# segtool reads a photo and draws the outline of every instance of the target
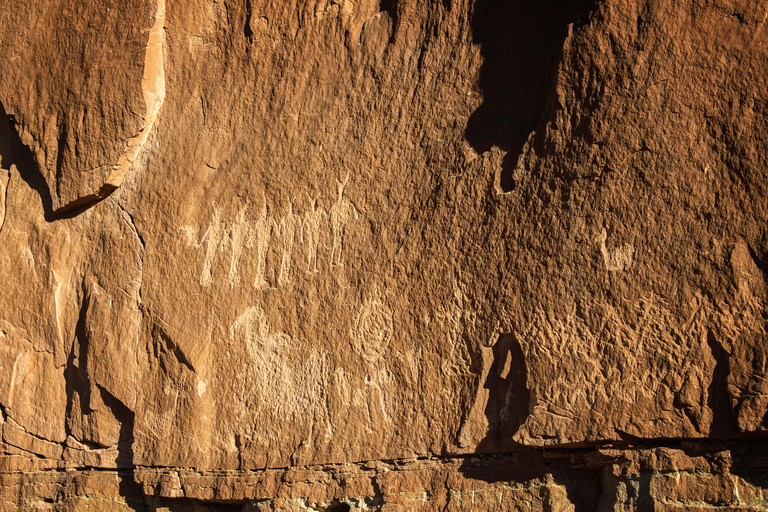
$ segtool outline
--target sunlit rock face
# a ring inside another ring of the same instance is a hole
[[[490,0],[281,2],[270,0],[79,2],[10,0],[0,7],[0,489],[3,507],[214,510],[607,510],[689,507],[766,507],[764,440],[768,423],[768,3],[700,0],[498,1]]]

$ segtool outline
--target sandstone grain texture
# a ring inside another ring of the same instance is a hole
[[[0,7],[0,493],[5,509],[301,510],[581,510],[766,509],[768,398],[768,2],[639,0],[500,2],[489,0],[389,1],[153,0],[135,3],[43,0],[32,5],[13,0]]]

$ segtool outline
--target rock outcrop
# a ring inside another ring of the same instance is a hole
[[[577,510],[768,509],[768,119],[768,3],[733,0],[628,0],[513,2],[486,0],[319,0],[311,2],[256,0],[143,1],[138,3],[9,0],[0,10],[0,489],[4,509],[305,510]]]

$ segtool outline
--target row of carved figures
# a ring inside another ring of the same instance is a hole
[[[229,250],[230,264],[227,282],[231,288],[240,283],[238,268],[244,249],[255,249],[257,259],[256,276],[253,284],[256,289],[264,289],[269,287],[266,274],[267,254],[273,238],[278,237],[282,242],[282,252],[277,282],[279,287],[289,283],[294,245],[298,240],[305,247],[308,273],[318,273],[318,249],[324,229],[330,228],[330,268],[343,266],[342,249],[348,221],[359,217],[357,209],[343,194],[349,177],[342,182],[337,181],[337,198],[328,211],[317,204],[318,198],[309,196],[309,208],[302,216],[293,211],[293,201],[289,202],[281,219],[277,222],[268,210],[266,198],[262,195],[262,209],[255,222],[248,219],[248,204],[240,209],[233,223],[229,226],[222,218],[222,209],[214,203],[211,220],[206,230],[198,236],[198,229],[192,226],[184,226],[181,230],[185,233],[188,246],[203,250],[203,262],[200,280],[201,286],[208,287],[213,283],[213,269],[219,253]]]

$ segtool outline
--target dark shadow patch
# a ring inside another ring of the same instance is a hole
[[[546,458],[544,450],[522,448],[512,453],[501,456],[480,456],[467,458],[459,469],[465,477],[490,483],[507,482],[518,484],[531,483],[535,481],[547,481],[551,476],[552,482],[564,486],[569,501],[574,507],[575,512],[586,512],[595,510],[602,492],[602,484],[599,470],[589,469],[575,469],[571,466],[569,457],[553,458]]]
[[[493,349],[493,361],[483,386],[490,391],[485,410],[489,430],[476,449],[476,453],[494,454],[466,458],[459,469],[465,477],[492,483],[501,482],[527,482],[544,479],[550,474],[555,482],[565,487],[568,498],[578,512],[594,511],[602,491],[599,471],[592,469],[572,468],[569,456],[545,457],[546,450],[524,446],[514,441],[513,437],[529,417],[531,405],[531,394],[527,387],[528,373],[525,355],[518,339],[511,333],[501,334]]]
[[[159,324],[153,322],[152,329],[152,338],[154,341],[154,357],[162,361],[164,355],[171,355],[182,365],[195,374],[195,369],[180,347],[176,344],[166,330],[162,328]]]
[[[730,472],[740,477],[750,484],[764,489],[768,489],[768,440],[755,440],[749,443],[746,443],[740,446],[730,446],[733,459],[733,463],[730,468]]]
[[[211,501],[199,500],[188,498],[172,498],[150,497],[148,501],[152,510],[166,510],[170,512],[242,512],[242,511],[253,512],[265,510],[258,506],[259,502],[269,501],[267,500],[258,500],[252,503],[238,500],[228,501]]]
[[[0,131],[5,132],[0,134],[0,139],[6,139],[6,143],[0,146],[2,153],[2,166],[7,169],[15,165],[21,179],[40,196],[45,220],[52,223],[57,218],[53,211],[52,204],[52,199],[48,185],[36,162],[30,149],[22,143],[16,128],[17,124],[15,117],[6,113],[4,106],[0,103],[0,117],[8,123],[0,123]]]
[[[247,0],[246,5],[246,16],[244,26],[244,34],[247,39],[252,39],[253,35],[253,31],[251,27],[252,9],[252,0]]]
[[[527,388],[527,367],[521,345],[513,334],[502,334],[493,348],[493,362],[483,387],[490,391],[485,413],[488,423],[488,432],[485,438],[478,444],[477,453],[488,453],[504,451],[519,446],[511,439],[529,415],[530,403],[530,392]]]
[[[50,189],[31,151],[20,139],[15,117],[7,114],[2,104],[0,104],[0,118],[7,121],[0,124],[0,140],[6,139],[5,143],[0,146],[0,154],[4,168],[9,169],[11,165],[15,165],[19,175],[24,182],[40,196],[45,221],[51,222],[62,219],[69,219],[78,215],[109,195],[115,188],[108,185],[103,186],[98,194],[105,195],[99,199],[94,199],[90,196],[72,203],[61,210],[54,211]],[[60,149],[66,146],[66,140],[63,136],[59,143]]]
[[[707,405],[712,412],[712,420],[709,436],[715,438],[729,438],[739,434],[738,423],[731,404],[731,397],[728,391],[728,377],[730,373],[730,355],[716,339],[711,329],[707,334],[707,343],[716,362],[711,384],[708,389]]]
[[[0,117],[8,122],[0,124],[0,140],[4,138],[8,141],[0,147],[0,154],[3,158],[3,167],[9,169],[11,165],[15,165],[22,180],[40,196],[45,220],[51,222],[62,219],[68,219],[73,218],[103,200],[114,192],[118,188],[104,183],[96,193],[81,197],[56,210],[53,209],[51,190],[34,157],[31,150],[21,141],[15,116],[7,114],[2,104],[0,104]],[[57,173],[61,166],[61,160],[68,143],[65,129],[58,141]]]
[[[471,114],[464,136],[476,152],[483,153],[496,146],[507,152],[503,160],[500,181],[501,190],[508,192],[515,188],[513,173],[526,140],[541,120],[549,117],[546,106],[563,43],[570,23],[582,24],[586,22],[589,14],[597,4],[597,0],[553,0],[537,2],[478,0],[472,18],[473,43],[480,45],[484,61],[480,72],[479,85],[483,95],[483,103]]]
[[[88,353],[89,335],[87,327],[88,294],[85,293],[75,331],[75,338],[64,371],[67,400],[67,435],[73,435],[68,421],[76,415],[83,417],[93,412],[89,406],[91,402],[91,393],[98,389],[102,403],[108,408],[120,425],[117,447],[118,455],[116,459],[118,480],[118,491],[130,508],[139,511],[146,511],[148,508],[142,488],[134,479],[133,446],[135,413],[101,386],[93,384],[88,373]],[[93,443],[80,439],[77,441],[94,448],[100,448]],[[75,395],[78,395],[79,410],[75,410]]]

